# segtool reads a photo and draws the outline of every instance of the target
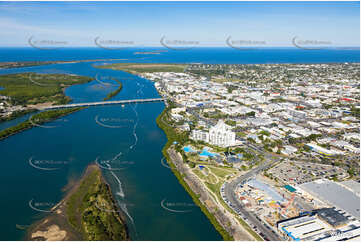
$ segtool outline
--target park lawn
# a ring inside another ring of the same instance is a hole
[[[207,178],[199,169],[197,166],[196,168],[192,169],[192,170],[197,176],[203,180],[206,180]]]
[[[226,176],[235,174],[238,171],[232,168],[222,168],[212,167],[208,167],[211,171],[213,173],[217,176],[223,179],[225,179]]]
[[[220,180],[216,178],[214,174],[210,173],[209,174],[207,177],[207,180],[209,183],[214,184],[218,181]]]

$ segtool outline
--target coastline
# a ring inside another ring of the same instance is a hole
[[[89,186],[99,186],[103,185],[105,189],[103,192],[109,197],[110,205],[112,212],[100,209],[97,205],[98,204],[92,205],[92,209],[97,209],[99,213],[108,218],[114,216],[118,218],[118,222],[122,225],[123,231],[119,231],[125,234],[120,240],[130,240],[129,235],[124,214],[123,215],[114,198],[109,185],[106,181],[99,167],[95,164],[89,164],[84,171],[80,178],[69,190],[61,201],[51,209],[51,214],[34,223],[27,229],[26,236],[26,240],[41,240],[45,239],[48,240],[52,239],[59,240],[88,240],[89,238],[90,230],[81,228],[74,226],[71,221],[70,208],[72,206],[77,209],[73,210],[79,212],[80,206],[83,206],[85,197],[90,195],[90,189],[86,189],[87,191],[83,194],[82,204],[78,204],[74,205],[74,197],[79,198],[77,195],[82,192],[83,188]],[[81,216],[80,221],[81,227],[85,222],[83,220],[83,216]],[[94,176],[99,179],[99,183],[95,182],[97,181]]]
[[[129,60],[127,59],[90,59],[88,60],[77,60],[65,61],[61,60],[55,61],[24,61],[4,62],[0,62],[0,69],[8,69],[19,68],[28,67],[45,65],[58,64],[63,64],[76,63],[87,62],[106,61],[125,60]]]

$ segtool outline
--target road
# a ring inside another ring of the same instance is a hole
[[[91,106],[106,105],[124,104],[133,103],[138,103],[151,102],[155,102],[164,101],[164,98],[151,98],[147,99],[140,99],[124,100],[108,101],[94,102],[80,103],[76,103],[60,105],[54,105],[44,106],[40,108],[41,110],[52,109],[64,108],[77,107]]]
[[[277,235],[271,228],[266,227],[266,225],[262,222],[253,214],[249,212],[245,209],[237,198],[235,192],[237,186],[246,182],[247,180],[256,175],[260,172],[269,168],[276,162],[279,161],[279,158],[274,159],[273,156],[263,151],[265,155],[265,159],[269,161],[263,163],[257,167],[251,170],[247,173],[243,175],[238,177],[230,182],[226,182],[224,185],[224,190],[225,198],[230,202],[224,201],[228,204],[230,204],[231,209],[232,209],[239,213],[244,220],[249,224],[251,228],[256,230],[265,240],[274,240],[272,241],[282,240],[282,238]]]

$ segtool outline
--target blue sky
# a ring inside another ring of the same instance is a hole
[[[291,46],[291,41],[293,37],[311,40],[330,41],[333,45],[352,46],[359,46],[360,40],[360,9],[359,2],[0,2],[0,46],[27,46],[28,39],[32,36],[38,40],[43,39],[59,41],[66,41],[69,46],[94,46],[94,39],[98,36],[105,40],[131,41],[145,45],[158,45],[162,35],[171,40],[197,41],[205,45],[223,46],[226,39],[230,36],[235,40],[265,41],[269,46]]]

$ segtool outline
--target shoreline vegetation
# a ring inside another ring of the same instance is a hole
[[[27,114],[32,113],[37,111],[36,109],[30,108],[31,109],[22,110],[13,112],[11,115],[3,117],[0,117],[0,123],[3,122],[10,121],[23,116]]]
[[[99,167],[94,164],[89,164],[80,180],[68,191],[63,200],[51,209],[51,214],[31,225],[26,233],[27,240],[118,240],[130,240],[124,214],[119,209],[111,192],[110,187],[104,178]]]
[[[0,86],[4,89],[0,90],[0,94],[9,98],[6,102],[12,105],[21,105],[27,107],[33,105],[45,103],[62,104],[68,104],[71,100],[64,92],[65,88],[77,84],[81,84],[88,83],[94,79],[90,77],[73,75],[63,74],[41,74],[30,72],[25,72],[23,73],[0,75]]]
[[[122,82],[118,81],[120,80],[114,79],[112,80],[114,80],[119,84],[118,88],[114,91],[111,92],[102,100],[106,101],[117,95],[122,89],[123,87]]]
[[[94,67],[102,69],[106,69],[119,70],[127,72],[133,74],[149,73],[154,72],[179,72],[183,73],[185,69],[188,66],[185,64],[163,64],[143,63],[113,63],[115,64],[101,65],[93,65]]]
[[[41,112],[30,117],[29,118],[29,119],[18,124],[0,131],[0,141],[25,130],[35,127],[40,126],[45,123],[48,122],[55,120],[58,118],[65,116],[77,111],[84,109],[86,107],[77,107],[75,108],[71,108],[52,110]]]
[[[225,229],[218,221],[216,218],[206,207],[200,200],[198,195],[192,190],[182,177],[182,175],[171,161],[168,152],[168,150],[172,145],[175,141],[179,143],[185,142],[187,139],[187,135],[180,133],[175,132],[175,130],[164,121],[164,118],[172,107],[172,103],[171,105],[165,107],[161,114],[157,117],[156,122],[159,128],[165,133],[167,138],[167,142],[163,148],[162,152],[167,161],[168,165],[170,166],[173,173],[176,177],[178,181],[183,187],[186,191],[191,197],[195,204],[200,207],[201,210],[219,233],[225,241],[230,241],[234,239]],[[98,68],[118,70],[127,72],[133,74],[138,75],[143,73],[156,72],[181,72],[183,73],[187,65],[183,64],[166,64],[126,63],[117,63],[112,65],[94,66]]]
[[[206,216],[225,241],[230,241],[235,239],[225,230],[212,213],[210,213],[203,203],[199,200],[199,196],[192,190],[184,180],[181,173],[177,169],[174,164],[170,161],[170,157],[167,151],[172,146],[173,142],[180,142],[186,139],[185,136],[174,131],[173,127],[166,124],[164,120],[164,117],[171,108],[171,105],[166,106],[162,113],[157,117],[156,122],[159,128],[163,130],[167,137],[167,142],[163,148],[162,152],[167,161],[168,165],[170,166],[172,171],[178,180],[179,182],[191,197],[195,204],[199,206],[201,210]]]
[[[30,72],[23,73],[0,75],[0,85],[3,89],[0,90],[0,96],[5,96],[4,102],[6,106],[22,107],[21,109],[13,112],[9,115],[0,117],[0,122],[10,121],[30,113],[35,113],[43,104],[66,104],[70,102],[71,98],[65,95],[64,90],[68,87],[77,84],[81,84],[88,83],[94,79],[90,77],[64,74],[41,74]],[[46,122],[52,121],[60,117],[71,113],[80,110],[79,108],[69,108],[71,109],[45,111],[34,115],[27,120],[3,130],[0,131],[0,140],[1,140],[27,129],[40,125]]]
[[[24,61],[4,62],[0,62],[0,69],[5,69],[16,68],[27,67],[43,65],[58,64],[76,63],[87,62],[103,61],[107,61],[122,60],[123,61],[128,59],[90,59],[88,60],[79,60],[61,61],[62,60],[56,61]]]

